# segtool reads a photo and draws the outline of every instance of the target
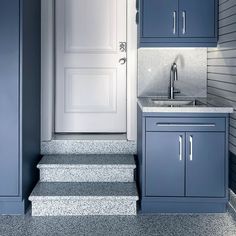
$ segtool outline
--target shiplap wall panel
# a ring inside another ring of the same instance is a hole
[[[208,59],[221,59],[225,58],[226,59],[231,58],[235,58],[236,53],[236,49],[232,48],[225,50],[208,49],[208,52],[211,52],[209,53],[208,54]]]
[[[231,127],[232,127],[236,129],[236,120],[232,118],[230,118],[230,123]]]
[[[231,8],[232,5],[235,5],[235,0],[226,0],[224,1],[220,1],[219,12],[225,11],[224,10],[224,9],[228,9]],[[222,4],[223,3],[225,4]]]
[[[225,7],[226,4],[219,5],[221,6],[219,7],[221,10],[219,13],[219,20],[224,19],[228,17],[233,16],[236,10],[236,6],[235,2],[231,2],[231,4],[232,6],[228,8]]]
[[[235,23],[236,15],[232,15],[232,16],[227,17],[220,20],[219,23],[219,28],[225,27],[231,24],[234,24]]]
[[[230,121],[229,138],[229,147],[231,152],[236,156],[236,0],[219,0],[219,43],[217,48],[208,48],[208,96],[214,99],[218,99],[226,104],[232,105],[235,109],[235,113],[231,115]]]
[[[230,128],[230,134],[234,137],[236,137],[236,128],[232,127],[231,125]],[[235,144],[234,142],[233,144]]]
[[[236,113],[235,113],[231,115],[231,119],[232,118],[236,120]]]
[[[229,25],[228,25],[221,28],[219,28],[219,34],[220,36],[231,33],[235,32],[236,28],[236,24],[234,23]]]
[[[235,84],[236,82],[236,76],[231,75],[227,75],[221,76],[223,75],[219,74],[208,73],[208,80],[220,81],[223,82]]]
[[[216,81],[208,80],[208,85],[209,87],[213,87],[218,89],[230,92],[232,92],[236,93],[236,88],[235,84],[226,83],[224,82]]]
[[[234,41],[236,38],[236,32],[232,32],[234,33],[227,34],[219,35],[219,41],[224,43]]]
[[[236,153],[236,147],[234,145],[230,144],[229,143],[229,148],[232,153]]]
[[[226,58],[222,59],[224,58],[220,59],[222,58],[212,59],[214,58],[208,60],[208,65],[211,66],[227,66],[225,67],[230,66],[234,66],[236,63],[236,58]]]
[[[231,92],[221,89],[213,87],[208,86],[208,93],[212,95],[218,96],[218,98],[224,98],[226,102],[227,101],[230,102],[234,102],[234,107],[236,107],[236,100],[235,93]]]
[[[220,66],[216,65],[214,66],[208,66],[208,72],[211,73],[225,74],[236,75],[236,67],[230,66]]]

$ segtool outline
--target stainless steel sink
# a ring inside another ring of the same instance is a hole
[[[160,106],[195,106],[196,104],[196,100],[165,100],[151,99],[151,100],[155,105]]]

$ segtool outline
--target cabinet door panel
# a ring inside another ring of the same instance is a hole
[[[225,197],[225,192],[224,190],[225,186],[225,133],[215,132],[210,133],[198,132],[186,133],[186,196],[191,197]],[[190,143],[192,138],[192,144]]]
[[[142,0],[142,37],[177,37],[178,35],[178,0]]]
[[[215,29],[216,20],[215,17],[215,9],[216,7],[215,0],[179,0],[179,36],[182,37],[193,37],[214,38],[216,34]],[[184,29],[185,27],[185,31],[184,33]]]
[[[185,151],[185,134],[178,132],[147,132],[146,135],[146,196],[184,196],[184,183]],[[182,155],[180,158],[180,153]],[[179,139],[182,138],[182,141]]]
[[[0,196],[14,196],[18,195],[19,156],[19,0],[1,0],[0,5],[0,112],[0,166]]]

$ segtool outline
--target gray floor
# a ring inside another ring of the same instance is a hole
[[[159,236],[236,236],[236,220],[235,215],[228,213],[224,214],[184,215],[177,215],[137,216],[133,217],[125,216],[93,216],[71,217],[31,217],[30,210],[26,216],[0,216],[0,235],[3,236],[25,235],[42,236],[61,235],[65,236],[72,235],[99,235],[104,236],[109,235],[127,235],[150,236],[154,235]]]

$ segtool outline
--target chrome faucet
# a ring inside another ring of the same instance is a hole
[[[178,79],[178,75],[177,64],[174,62],[171,67],[170,74],[169,92],[169,96],[168,94],[169,99],[174,99],[175,97],[175,93],[180,93],[180,90],[176,90],[174,86],[174,81],[177,81]]]

